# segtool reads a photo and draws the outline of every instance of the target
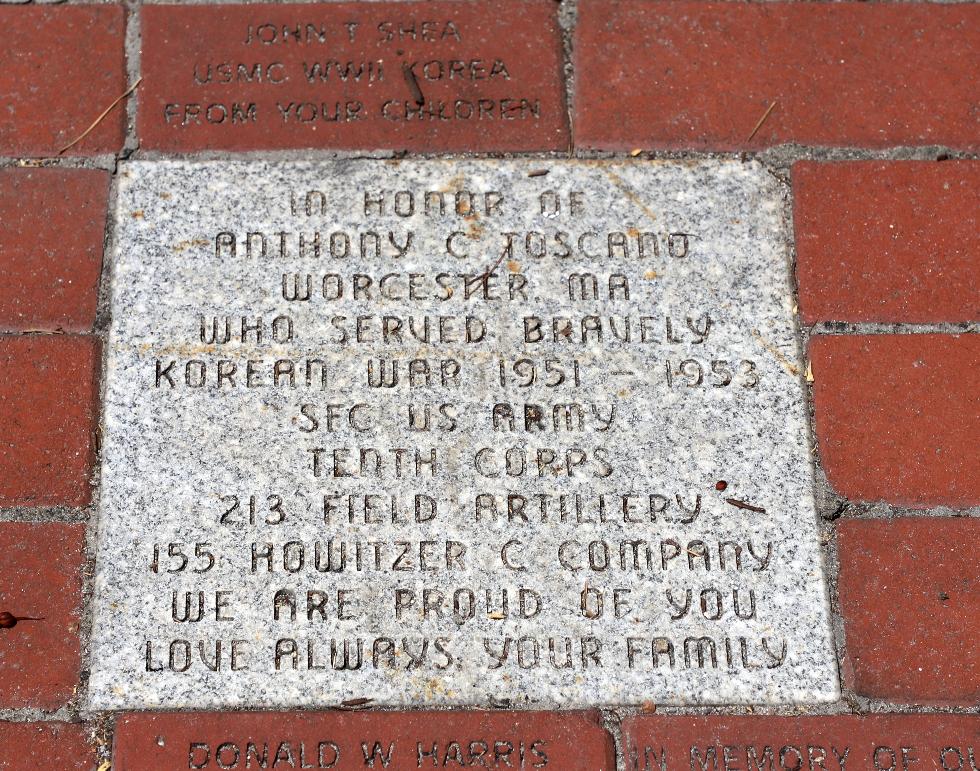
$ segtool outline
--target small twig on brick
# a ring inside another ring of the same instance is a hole
[[[0,628],[7,629],[15,627],[20,621],[41,621],[46,620],[42,617],[18,617],[7,611],[0,612]]]
[[[113,109],[136,89],[143,78],[140,77],[122,94],[113,101],[92,123],[84,132],[71,142],[58,151],[59,156],[81,141],[100,124]]]
[[[746,141],[751,141],[768,118],[777,104],[778,100],[774,100],[766,110],[749,135]]]

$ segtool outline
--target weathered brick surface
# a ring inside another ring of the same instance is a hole
[[[273,149],[278,148],[388,148],[418,151],[487,151],[564,149],[569,145],[555,3],[550,0],[446,1],[436,2],[282,5],[149,6],[143,9],[142,67],[146,80],[140,91],[139,133],[144,149],[168,151]]]
[[[973,715],[872,715],[860,716],[781,717],[775,716],[640,716],[628,718],[623,723],[625,766],[629,771],[752,771],[760,768],[781,771],[962,771],[975,767],[980,751],[980,717]]]
[[[846,638],[845,679],[858,694],[900,702],[976,705],[980,700],[980,637],[975,632],[980,613],[980,519],[924,517],[892,520],[856,520],[843,522],[837,531],[840,562],[839,593]],[[975,759],[980,761],[980,747],[975,743]]]
[[[109,179],[108,172],[88,169],[13,168],[0,171],[0,295],[0,330],[89,331],[94,321],[102,261]]]
[[[805,322],[832,320],[855,322],[954,322],[980,319],[980,162],[867,161],[844,163],[799,162],[793,168],[794,219],[801,314]]]
[[[341,771],[382,767],[391,771],[425,768],[554,768],[566,771],[613,771],[615,767],[611,738],[599,725],[597,713],[500,712],[458,711],[451,712],[301,713],[208,713],[132,714],[120,716],[115,729],[114,771],[155,771],[180,768],[208,769],[260,767],[264,757],[270,769],[278,756],[280,767],[331,768]]]
[[[922,507],[941,505],[964,507],[980,505],[980,394],[975,377],[980,368],[980,335],[919,334],[915,335],[819,336],[811,338],[809,351],[814,379],[815,424],[822,465],[833,488],[847,498],[871,501],[880,500],[903,506]]]
[[[73,694],[79,679],[79,627],[84,535],[84,525],[57,523],[8,523],[0,523],[0,613],[7,613],[19,619],[12,627],[8,616],[0,633],[0,708],[30,707],[53,710],[63,705]]]
[[[0,722],[0,770],[5,771],[94,771],[96,764],[95,754],[88,741],[87,730],[83,725],[61,722],[30,722],[24,723]]]
[[[89,479],[92,467],[97,395],[98,340],[82,336],[0,336],[0,506],[86,506],[91,498]]]
[[[963,148],[980,148],[975,94],[976,52],[980,46],[980,6],[891,3],[795,3],[653,2],[646,0],[581,0],[576,38],[575,141],[579,147],[611,149],[648,148],[735,150],[794,142],[808,145],[875,147],[940,144]],[[752,130],[773,102],[777,105],[751,141]]]
[[[0,90],[3,94],[3,108],[0,112],[0,154],[37,157],[52,156],[82,134],[101,112],[125,91],[124,38],[125,25],[123,6],[107,3],[100,5],[0,7],[0,26],[4,31],[4,45],[0,47]],[[120,104],[83,140],[67,151],[67,155],[86,155],[117,152],[122,147],[125,125],[125,111]]]

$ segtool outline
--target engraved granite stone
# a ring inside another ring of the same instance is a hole
[[[123,163],[112,253],[112,319],[107,352],[91,703],[101,708],[335,705],[355,698],[379,705],[574,705],[813,702],[834,700],[838,690],[816,518],[782,186],[759,165],[739,162],[402,161],[340,160],[316,163]]]

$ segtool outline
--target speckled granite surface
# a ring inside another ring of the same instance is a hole
[[[815,516],[782,189],[762,167],[748,162],[340,161],[314,163],[122,163],[112,268],[112,322],[107,357],[91,703],[101,708],[333,705],[361,697],[382,705],[553,705],[775,703],[834,700],[837,683]]]

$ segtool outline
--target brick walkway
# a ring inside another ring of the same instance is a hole
[[[844,771],[976,771],[980,763],[980,222],[980,7],[975,3],[696,2],[689,0],[439,0],[427,3],[352,2],[311,5],[5,5],[0,10],[5,39],[0,61],[0,612],[0,769],[358,768],[490,767],[497,768]],[[579,712],[386,712],[373,710],[245,714],[93,714],[85,709],[94,507],[98,492],[100,359],[107,312],[102,268],[116,164],[121,158],[242,157],[410,156],[462,153],[548,157],[679,158],[718,153],[759,159],[791,189],[801,338],[808,364],[817,487],[843,697],[834,705],[775,708],[626,708]],[[255,736],[275,738],[263,763]],[[380,94],[379,67],[398,88]],[[392,742],[412,749],[388,762]]]

